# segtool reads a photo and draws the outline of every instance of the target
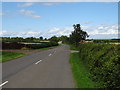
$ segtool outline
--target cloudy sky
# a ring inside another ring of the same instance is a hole
[[[29,37],[33,36],[34,37],[38,37],[42,36],[48,38],[54,35],[58,36],[65,35],[69,36],[70,32],[74,30],[72,26],[74,25],[72,24],[76,24],[80,23],[83,30],[87,32],[91,36],[88,38],[93,39],[108,39],[117,38],[118,36],[118,3],[116,2],[63,2],[50,2],[52,3],[46,2],[47,3],[39,2],[3,2],[2,5],[2,12],[0,12],[0,16],[2,16],[2,29],[0,32],[0,36],[8,36],[12,37],[16,36],[21,37]]]

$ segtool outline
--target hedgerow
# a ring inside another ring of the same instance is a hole
[[[22,44],[15,42],[10,43],[2,42],[2,49],[21,49],[21,48],[26,46],[23,44]]]
[[[81,44],[79,48],[80,54],[79,52],[80,58],[84,63],[85,65],[89,70],[92,75],[92,77],[91,77],[93,81],[99,82],[101,85],[101,87],[118,88],[120,88],[120,46],[116,45],[107,44],[93,43],[84,43],[86,44]]]
[[[30,44],[26,45],[27,48],[34,49],[47,48],[45,47],[57,46],[59,44],[55,42],[45,42],[47,43],[35,44]]]
[[[53,46],[57,46],[59,44],[56,42],[47,42],[39,44],[25,44],[27,45],[15,42],[8,43],[4,42],[2,42],[2,49],[20,49],[24,47],[32,49],[37,49],[49,47]]]

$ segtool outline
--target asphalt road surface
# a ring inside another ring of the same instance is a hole
[[[69,62],[69,57],[70,53],[69,46],[65,45],[62,45],[56,48],[44,51],[33,53],[27,56],[22,57],[15,60],[10,61],[3,63],[2,67],[3,71],[2,76],[3,74],[3,81],[0,87],[7,88],[74,88],[73,78],[70,65]]]

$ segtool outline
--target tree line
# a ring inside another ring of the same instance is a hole
[[[25,38],[21,37],[1,37],[3,42],[38,42],[47,41],[51,41],[55,42],[62,41],[64,43],[75,44],[73,45],[78,46],[80,41],[83,40],[85,40],[88,36],[89,38],[89,36],[85,30],[84,32],[81,28],[81,25],[79,24],[74,24],[73,27],[74,27],[74,31],[72,32],[71,33],[69,36],[64,36],[64,35],[59,37],[55,36],[53,36],[47,39],[48,38],[43,38],[41,35],[39,38],[33,37],[29,37]]]

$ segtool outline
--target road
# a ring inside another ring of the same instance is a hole
[[[56,48],[44,51],[33,53],[27,56],[22,57],[15,60],[10,61],[3,63],[3,83],[0,85],[4,88],[74,88],[73,78],[70,65],[69,62],[69,55],[70,53],[69,46],[65,45],[62,45]]]

